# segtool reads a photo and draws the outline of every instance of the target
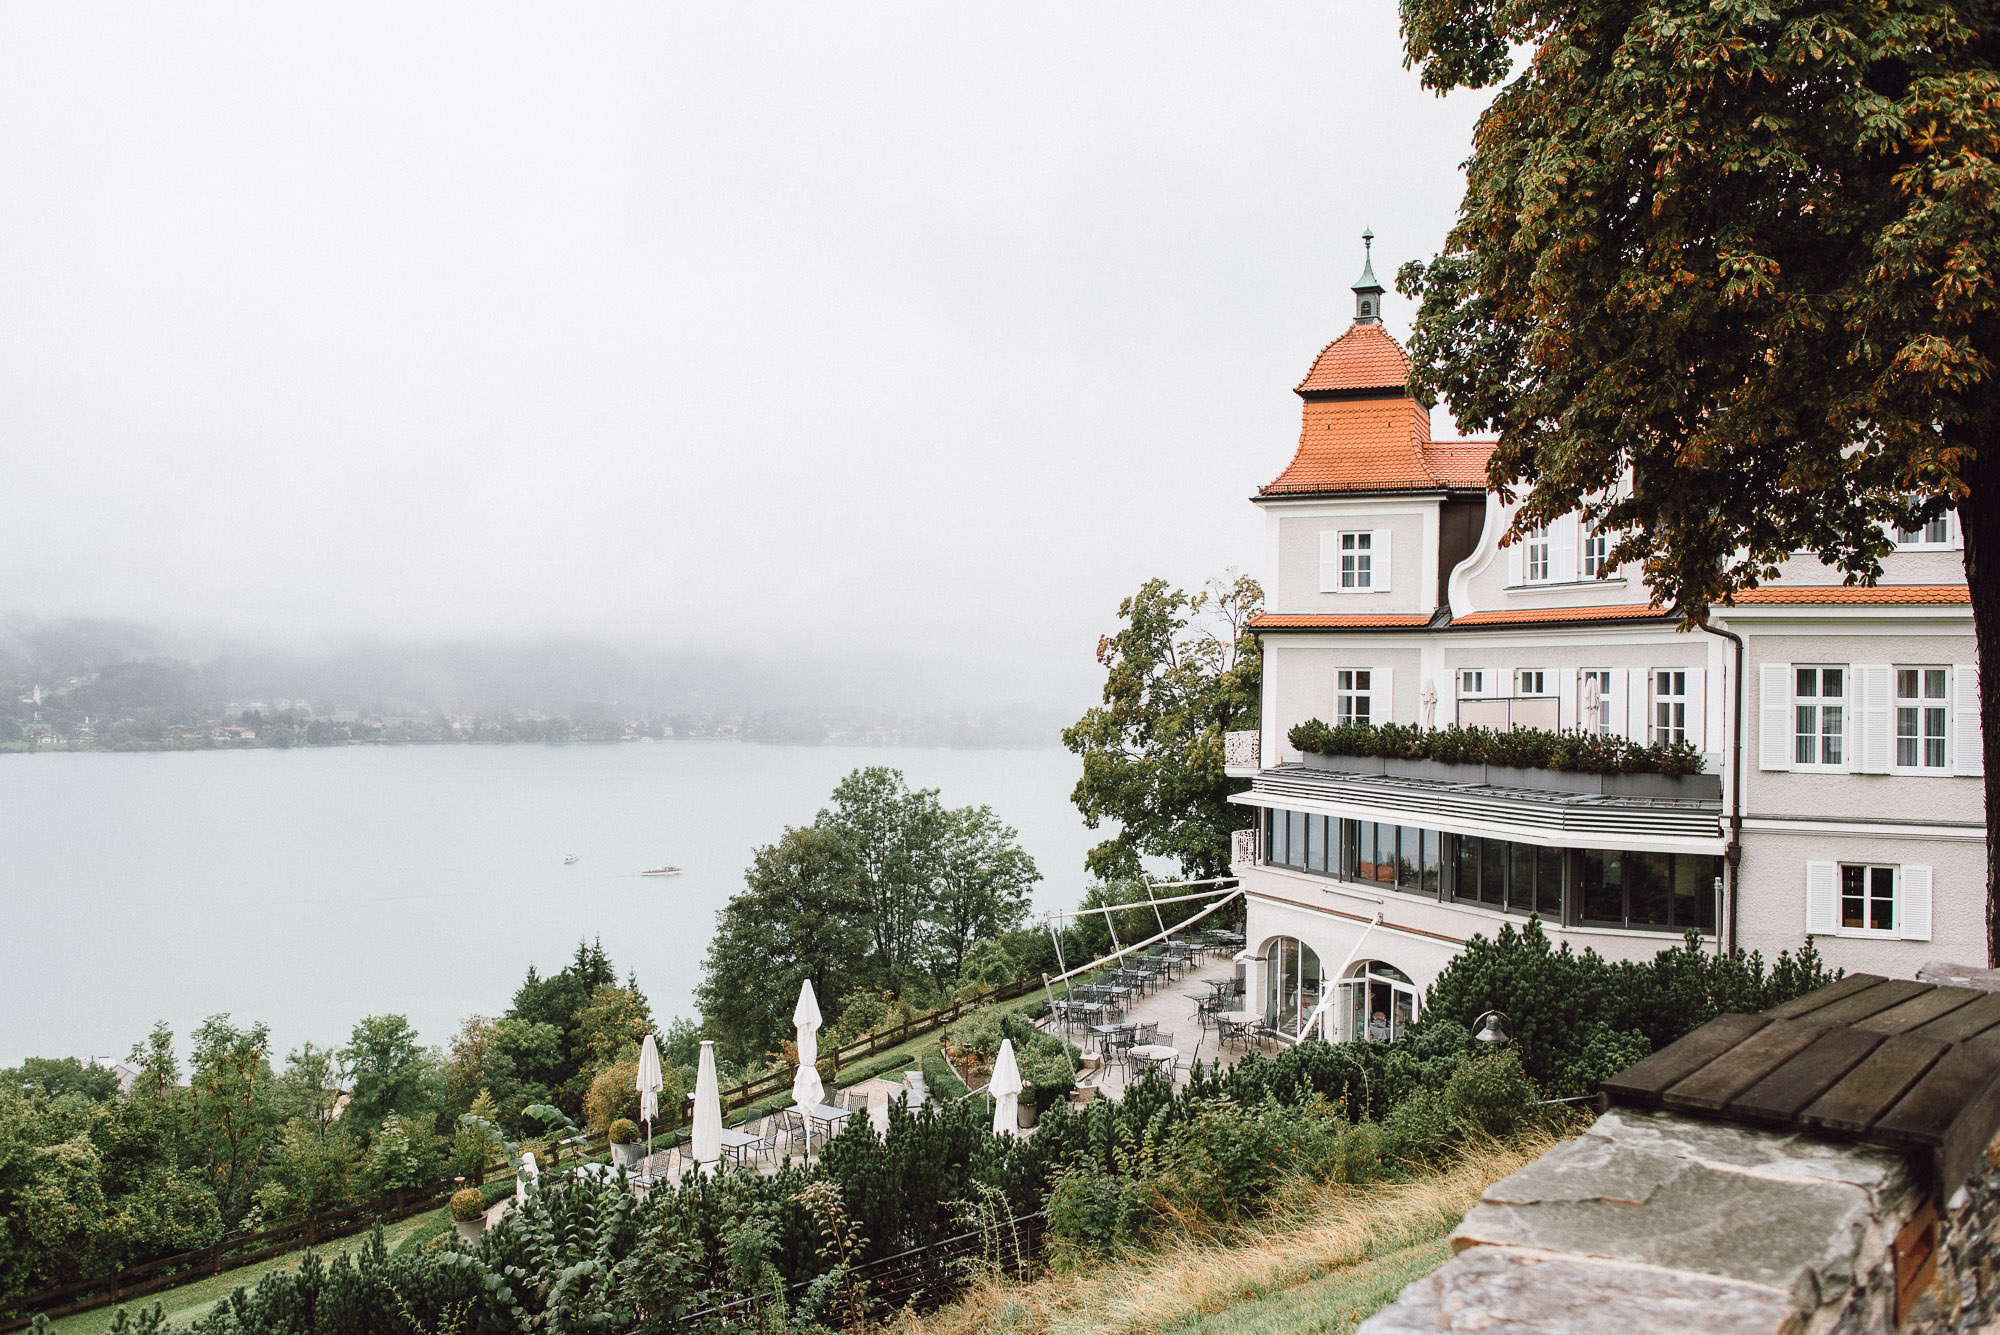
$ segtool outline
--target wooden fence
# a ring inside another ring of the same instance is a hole
[[[355,1234],[379,1222],[392,1222],[442,1205],[459,1185],[455,1179],[425,1188],[403,1189],[341,1210],[312,1215],[292,1224],[222,1239],[209,1246],[69,1283],[0,1304],[0,1310],[27,1314],[0,1320],[0,1335],[29,1327],[36,1312],[55,1318],[132,1299],[200,1277],[259,1262],[295,1249]],[[828,1054],[839,1065],[872,1056],[951,1023],[983,1006],[1020,997],[1041,985],[1037,978],[991,988],[833,1049]],[[741,1107],[789,1089],[796,1067],[785,1067],[755,1079],[741,1082],[720,1093],[725,1108]],[[685,1124],[691,1117],[685,1100],[679,1108],[663,1111],[662,1124],[670,1128]]]

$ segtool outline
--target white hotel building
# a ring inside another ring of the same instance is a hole
[[[1396,1026],[1414,1014],[1425,988],[1465,941],[1537,912],[1553,938],[1613,958],[1648,959],[1693,926],[1711,946],[1740,945],[1772,957],[1811,938],[1829,965],[1908,978],[1927,959],[1984,962],[1985,859],[1982,766],[1970,606],[1954,519],[1901,535],[1878,588],[1854,588],[1810,556],[1793,560],[1779,579],[1714,610],[1711,631],[1684,631],[1653,605],[1635,569],[1600,570],[1607,544],[1571,517],[1503,550],[1511,510],[1484,487],[1490,441],[1433,441],[1429,411],[1404,393],[1408,357],[1379,323],[1383,290],[1368,270],[1356,284],[1356,322],[1320,353],[1302,384],[1303,430],[1292,460],[1252,499],[1265,513],[1262,729],[1230,736],[1229,773],[1254,780],[1235,800],[1258,809],[1258,828],[1238,835],[1234,868],[1247,894],[1248,1001],[1286,1035],[1357,1036],[1378,1011]],[[1703,776],[1601,781],[1592,776],[1301,756],[1287,741],[1292,726],[1313,719],[1567,729],[1590,725],[1642,742],[1684,738],[1707,755]]]

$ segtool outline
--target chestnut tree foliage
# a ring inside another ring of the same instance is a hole
[[[1262,610],[1262,588],[1246,575],[1190,595],[1154,578],[1119,606],[1122,629],[1101,638],[1096,656],[1107,672],[1101,703],[1063,732],[1064,745],[1083,759],[1084,773],[1071,795],[1090,829],[1107,819],[1117,822],[1120,832],[1090,850],[1086,868],[1107,882],[1137,875],[1142,855],[1173,859],[1191,879],[1227,874],[1232,832],[1250,825],[1249,809],[1228,804],[1227,797],[1249,786],[1224,774],[1224,734],[1258,726],[1261,662],[1259,644],[1247,625]]]
[[[1476,130],[1461,210],[1441,255],[1401,271],[1398,288],[1422,299],[1413,344],[1412,391],[1447,397],[1464,430],[1499,433],[1489,479],[1507,495],[1526,495],[1514,533],[1572,511],[1619,534],[1610,562],[1638,561],[1654,596],[1692,625],[1805,550],[1862,583],[1879,577],[1890,526],[1957,510],[1982,662],[2000,652],[2000,229],[2000,7],[1990,0],[1401,0],[1407,53],[1430,89],[1498,87]],[[2000,777],[2000,679],[1988,668],[1981,681],[1989,814]],[[1989,894],[1989,950],[2000,937]]]

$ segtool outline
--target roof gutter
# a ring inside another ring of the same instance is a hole
[[[1733,642],[1735,649],[1735,671],[1733,675],[1733,723],[1731,731],[1731,776],[1729,802],[1729,834],[1724,853],[1727,873],[1725,949],[1732,952],[1737,949],[1742,820],[1742,792],[1745,642],[1740,635],[1705,621],[1702,629]]]

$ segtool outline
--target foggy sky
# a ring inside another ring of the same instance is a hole
[[[248,637],[572,634],[787,657],[913,655],[1011,700],[1075,693],[1119,599],[1151,574],[1188,584],[1262,559],[1260,520],[1245,498],[1283,466],[1297,440],[1298,382],[1318,348],[1348,325],[1364,224],[1375,230],[1378,275],[1435,251],[1454,214],[1479,97],[1432,98],[1403,67],[1393,2],[1293,5],[11,5],[0,11],[0,454],[10,516],[0,527],[0,610],[188,623]],[[1390,298],[1391,332],[1407,333],[1408,303]]]

